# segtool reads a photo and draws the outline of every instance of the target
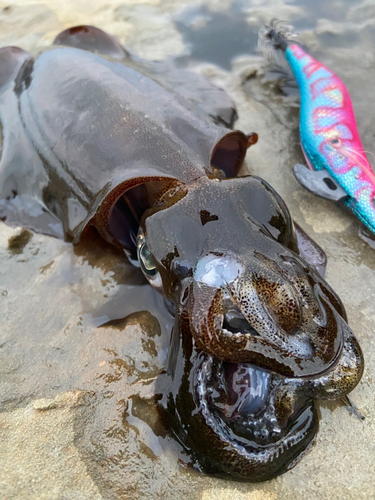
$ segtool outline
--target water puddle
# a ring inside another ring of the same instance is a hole
[[[177,62],[184,64],[191,61],[204,62],[211,62],[227,70],[231,68],[232,61],[234,57],[256,51],[259,26],[250,26],[244,16],[236,1],[226,10],[220,11],[214,11],[204,4],[197,6],[185,8],[174,16],[174,20],[176,27],[183,36],[189,55],[177,58]]]

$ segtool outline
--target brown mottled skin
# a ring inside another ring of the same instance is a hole
[[[133,262],[137,257],[148,280],[164,297],[175,319],[166,371],[157,381],[157,403],[165,423],[193,457],[197,467],[210,473],[250,481],[261,481],[274,477],[295,465],[313,444],[318,428],[318,399],[342,398],[358,384],[363,371],[363,356],[349,325],[340,299],[324,280],[325,253],[294,223],[283,201],[264,180],[251,176],[236,178],[248,147],[255,145],[259,136],[230,130],[236,115],[231,98],[201,77],[167,64],[142,60],[132,56],[111,37],[94,27],[80,26],[60,33],[52,46],[37,57],[15,47],[0,48],[0,117],[4,139],[0,167],[0,218],[10,224],[20,224],[40,232],[77,242],[91,225],[109,242],[123,248]]]

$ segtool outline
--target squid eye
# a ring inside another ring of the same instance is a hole
[[[154,260],[145,241],[144,234],[139,234],[137,238],[137,255],[141,270],[145,274],[147,278],[151,278],[155,277],[158,273]]]
[[[152,286],[156,289],[162,293],[162,283],[160,274],[155,264],[154,260],[148,247],[144,237],[143,232],[140,232],[137,237],[137,256],[140,268]]]
[[[148,248],[146,243],[144,241],[139,248],[138,251],[138,259],[142,270],[147,277],[154,277],[158,272],[155,265],[154,261]]]

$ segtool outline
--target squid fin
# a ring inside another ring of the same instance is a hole
[[[232,128],[234,122],[237,118],[237,114],[234,102],[224,90],[218,87],[202,75],[181,68],[177,68],[168,61],[144,61],[143,64],[146,65],[148,72],[158,83],[165,87],[170,86],[173,92],[178,94],[192,103],[218,123],[227,127]]]
[[[17,47],[8,46],[10,47],[4,47],[0,49],[0,91],[11,82],[15,80],[15,85],[17,85],[17,77],[19,74],[21,69],[33,61],[33,58],[31,54]]]
[[[89,51],[100,54],[110,56],[116,59],[123,59],[129,56],[128,52],[111,36],[99,29],[95,27],[87,25],[82,25],[67,29],[60,33],[55,39],[53,43],[56,45],[63,45]]]

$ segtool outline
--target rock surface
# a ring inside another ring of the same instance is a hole
[[[166,434],[158,419],[152,398],[155,378],[164,365],[171,322],[160,300],[119,253],[97,240],[76,246],[0,224],[0,499],[6,499],[187,499],[218,500],[345,499],[375,498],[375,342],[373,333],[375,318],[375,249],[372,241],[353,216],[304,191],[294,179],[290,167],[303,160],[298,141],[298,105],[295,88],[281,86],[277,75],[268,71],[255,49],[258,27],[275,17],[287,19],[299,29],[310,52],[340,74],[351,94],[363,143],[370,150],[374,144],[375,108],[372,86],[375,76],[375,57],[371,44],[375,34],[375,11],[371,1],[337,1],[333,10],[326,1],[237,0],[190,2],[163,0],[50,0],[42,4],[31,0],[12,0],[0,3],[0,44],[17,45],[34,52],[50,43],[60,30],[79,23],[94,24],[114,35],[140,56],[152,59],[176,58],[179,63],[202,73],[226,89],[236,100],[239,114],[238,129],[259,133],[259,143],[248,152],[248,163],[244,170],[262,176],[283,196],[295,220],[324,247],[328,256],[327,280],[340,295],[347,309],[349,321],[363,348],[366,364],[364,377],[350,397],[365,419],[361,422],[342,407],[322,408],[321,427],[316,446],[293,470],[275,480],[257,485],[220,480],[201,475],[184,466],[187,460],[178,444]],[[135,304],[139,312],[97,329],[98,318],[116,319],[126,316]]]

